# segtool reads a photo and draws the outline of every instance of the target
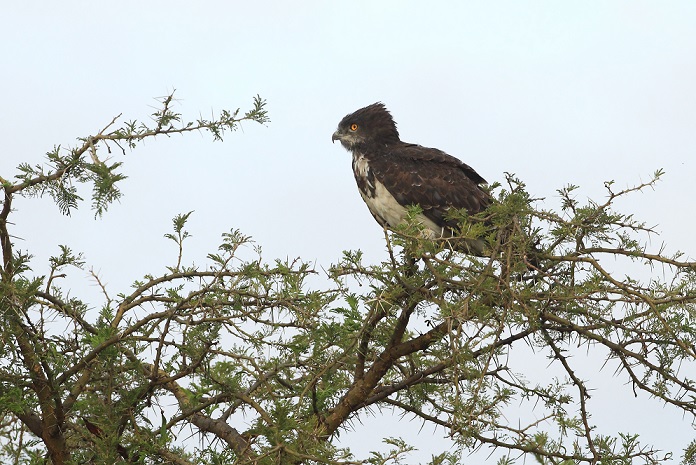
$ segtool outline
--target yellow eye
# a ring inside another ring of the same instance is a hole
[[[354,123],[350,126],[350,130],[352,131],[356,131],[358,129],[358,125]]]

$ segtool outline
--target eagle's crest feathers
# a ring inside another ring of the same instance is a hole
[[[398,143],[400,142],[399,135],[396,125],[390,113],[381,102],[378,102],[358,110],[342,119],[338,126],[337,134],[341,132],[342,138],[334,137],[333,141],[339,139],[344,146],[349,150],[368,144],[378,146],[383,146]]]

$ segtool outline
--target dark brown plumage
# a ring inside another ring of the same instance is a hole
[[[344,147],[352,153],[354,174],[362,197],[375,219],[383,226],[393,228],[403,221],[408,206],[419,205],[423,212],[421,223],[431,232],[433,237],[451,237],[455,232],[458,222],[445,218],[449,209],[464,209],[471,215],[481,212],[491,203],[490,195],[480,186],[487,182],[470,166],[438,149],[402,142],[392,116],[382,103],[375,103],[346,116],[342,119],[332,137],[332,141],[339,140]],[[484,253],[484,241],[466,241],[465,250],[478,255]]]

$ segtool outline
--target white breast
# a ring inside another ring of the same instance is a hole
[[[368,194],[360,189],[361,196],[374,216],[379,219],[389,227],[394,228],[403,222],[406,216],[407,209],[400,204],[381,182],[374,177],[370,175],[370,170],[368,162],[364,157],[358,154],[354,156],[354,161],[353,166],[356,178],[361,178],[367,183],[370,188]],[[430,232],[432,237],[442,237],[444,231],[432,221],[423,215],[419,215],[418,221],[426,227],[426,232]],[[374,191],[374,195],[369,194]]]

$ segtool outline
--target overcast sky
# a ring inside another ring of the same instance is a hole
[[[619,204],[661,232],[651,243],[696,256],[693,240],[696,163],[696,1],[468,2],[351,1],[191,2],[171,1],[118,1],[6,2],[0,15],[0,87],[3,95],[0,116],[0,176],[11,179],[19,162],[40,163],[53,145],[75,146],[77,137],[96,133],[119,112],[124,120],[147,119],[157,104],[154,98],[176,90],[180,112],[190,119],[226,108],[248,109],[256,93],[267,99],[271,122],[265,126],[249,123],[221,144],[199,134],[150,141],[123,157],[114,152],[114,161],[124,161],[124,198],[103,218],[95,221],[87,203],[69,219],[61,216],[50,200],[19,199],[12,232],[23,239],[17,244],[34,252],[36,271],[45,270],[45,259],[64,243],[83,253],[115,296],[142,274],[161,272],[167,260],[174,261],[176,249],[162,238],[175,214],[195,210],[188,228],[193,235],[186,259],[199,262],[218,245],[220,234],[234,227],[255,238],[267,258],[300,256],[327,268],[346,249],[361,249],[372,263],[384,257],[383,234],[358,195],[350,167],[350,156],[339,144],[331,145],[331,135],[342,116],[375,101],[383,101],[395,117],[403,140],[441,149],[472,165],[489,182],[504,180],[504,172],[516,173],[549,209],[558,205],[556,190],[570,183],[582,186],[577,197],[604,199],[603,181],[614,180],[623,188],[647,179],[658,167],[667,171],[657,188]],[[637,426],[660,446],[679,451],[695,435],[689,420],[660,406],[654,411],[632,417],[623,411],[608,416],[619,432]],[[72,294],[85,295],[92,291],[84,282]],[[631,409],[640,413],[645,406],[633,403]],[[619,386],[622,378],[608,378]]]

